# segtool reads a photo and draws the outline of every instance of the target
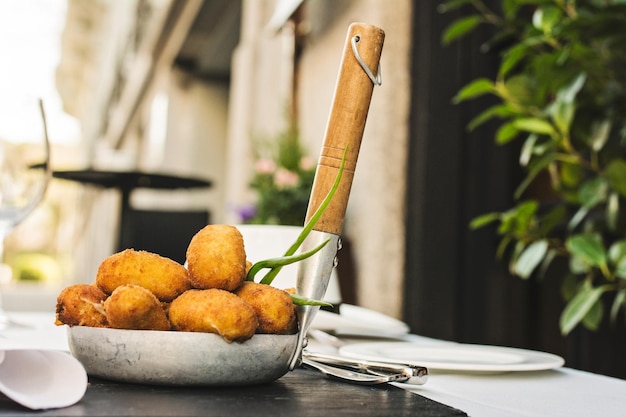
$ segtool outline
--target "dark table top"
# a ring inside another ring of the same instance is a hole
[[[154,386],[126,384],[91,378],[86,394],[80,402],[68,408],[40,411],[32,411],[18,405],[7,398],[0,396],[0,415],[25,416],[31,415],[42,416],[224,416],[232,417],[247,416],[297,416],[301,417],[316,416],[395,416],[421,416],[430,417],[467,416],[463,412],[402,389],[387,384],[372,386],[355,385],[329,379],[314,371],[299,369],[270,384],[246,387],[227,387],[221,388]]]
[[[211,182],[205,179],[189,177],[182,177],[173,175],[138,171],[113,171],[89,169],[82,170],[54,171],[52,174],[54,178],[64,179],[107,188],[118,188],[124,190],[131,190],[137,188],[167,189],[188,188],[203,188],[211,186]]]
[[[134,218],[131,212],[130,195],[133,190],[140,188],[163,190],[206,188],[211,187],[211,181],[205,179],[190,177],[182,177],[174,175],[139,171],[121,171],[99,170],[89,169],[62,171],[55,171],[51,174],[56,178],[108,189],[118,189],[121,193],[121,202],[120,206],[121,222],[117,246],[117,250],[121,250],[135,246],[136,242],[133,240]]]

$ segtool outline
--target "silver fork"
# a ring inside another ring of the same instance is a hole
[[[358,372],[343,368],[322,363],[306,358],[303,352],[302,364],[308,367],[313,368],[321,372],[328,377],[335,378],[347,382],[365,385],[373,385],[391,382],[402,382],[407,380],[411,377],[405,373],[397,374],[392,374],[380,375]]]

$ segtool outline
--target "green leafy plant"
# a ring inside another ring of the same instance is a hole
[[[309,158],[300,142],[298,133],[295,128],[291,128],[270,140],[257,140],[255,144],[255,173],[249,186],[258,194],[256,204],[246,213],[241,213],[246,223],[263,224],[302,225],[304,220],[315,172],[315,162]]]
[[[515,192],[516,205],[506,211],[485,214],[473,220],[471,227],[476,228],[496,222],[501,240],[497,255],[509,257],[510,272],[526,280],[532,275],[542,276],[555,259],[564,256],[570,266],[563,280],[562,292],[567,302],[559,320],[562,333],[567,334],[580,324],[590,329],[597,329],[608,308],[613,322],[626,307],[626,47],[626,0],[502,0],[492,9],[482,0],[451,0],[441,4],[441,11],[462,10],[468,12],[448,26],[442,37],[445,44],[455,41],[482,25],[492,25],[494,35],[483,45],[485,50],[499,55],[499,67],[495,79],[481,78],[473,81],[461,89],[453,100],[458,103],[485,95],[496,96],[498,102],[476,116],[467,128],[474,129],[488,121],[498,123],[494,141],[500,146],[521,140],[519,160],[525,176]],[[546,196],[534,193],[531,186],[538,182],[549,183],[550,191]]]

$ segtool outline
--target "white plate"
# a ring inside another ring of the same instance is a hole
[[[331,331],[343,335],[361,336],[366,337],[397,338],[402,337],[409,332],[409,326],[405,323],[387,315],[368,309],[348,304],[340,304],[338,314],[322,310],[318,311],[311,326],[313,328],[326,331]]]
[[[410,363],[427,367],[432,370],[483,372],[500,372],[545,370],[559,367],[564,364],[564,359],[554,354],[515,348],[467,344],[448,344],[437,346],[423,346],[415,343],[405,342],[376,342],[374,343],[358,343],[345,346],[339,349],[340,354],[350,357],[369,360],[399,363]]]

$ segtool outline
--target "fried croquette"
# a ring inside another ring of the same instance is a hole
[[[140,286],[131,284],[117,287],[104,303],[104,309],[110,327],[121,329],[148,330],[170,330],[171,327],[165,312],[157,298],[148,290]]]
[[[96,277],[96,283],[105,293],[110,294],[119,286],[130,284],[138,285],[147,289],[155,295],[160,301],[169,302],[191,287],[187,271],[184,266],[168,258],[146,251],[136,251],[132,249],[127,249],[105,259],[99,266]]]
[[[258,320],[253,308],[233,293],[218,289],[203,290],[193,289],[185,292],[171,303],[169,311],[169,316],[173,329],[183,331],[214,333],[221,335],[228,342],[235,341],[242,342],[252,337],[258,326]]]
[[[239,287],[246,278],[246,257],[243,239],[242,235],[236,227],[228,225],[208,225],[195,234],[191,240],[186,253],[189,275],[193,288],[208,289],[214,288],[232,291]]]
[[[55,325],[59,325],[101,327],[107,327],[107,319],[104,313],[103,304],[107,296],[104,292],[94,285],[82,284],[77,284],[64,288],[57,297]]]
[[[266,334],[292,334],[297,332],[296,310],[291,298],[287,292],[269,285],[251,282],[246,282],[234,292],[252,307],[257,315],[259,324],[256,332]]]

